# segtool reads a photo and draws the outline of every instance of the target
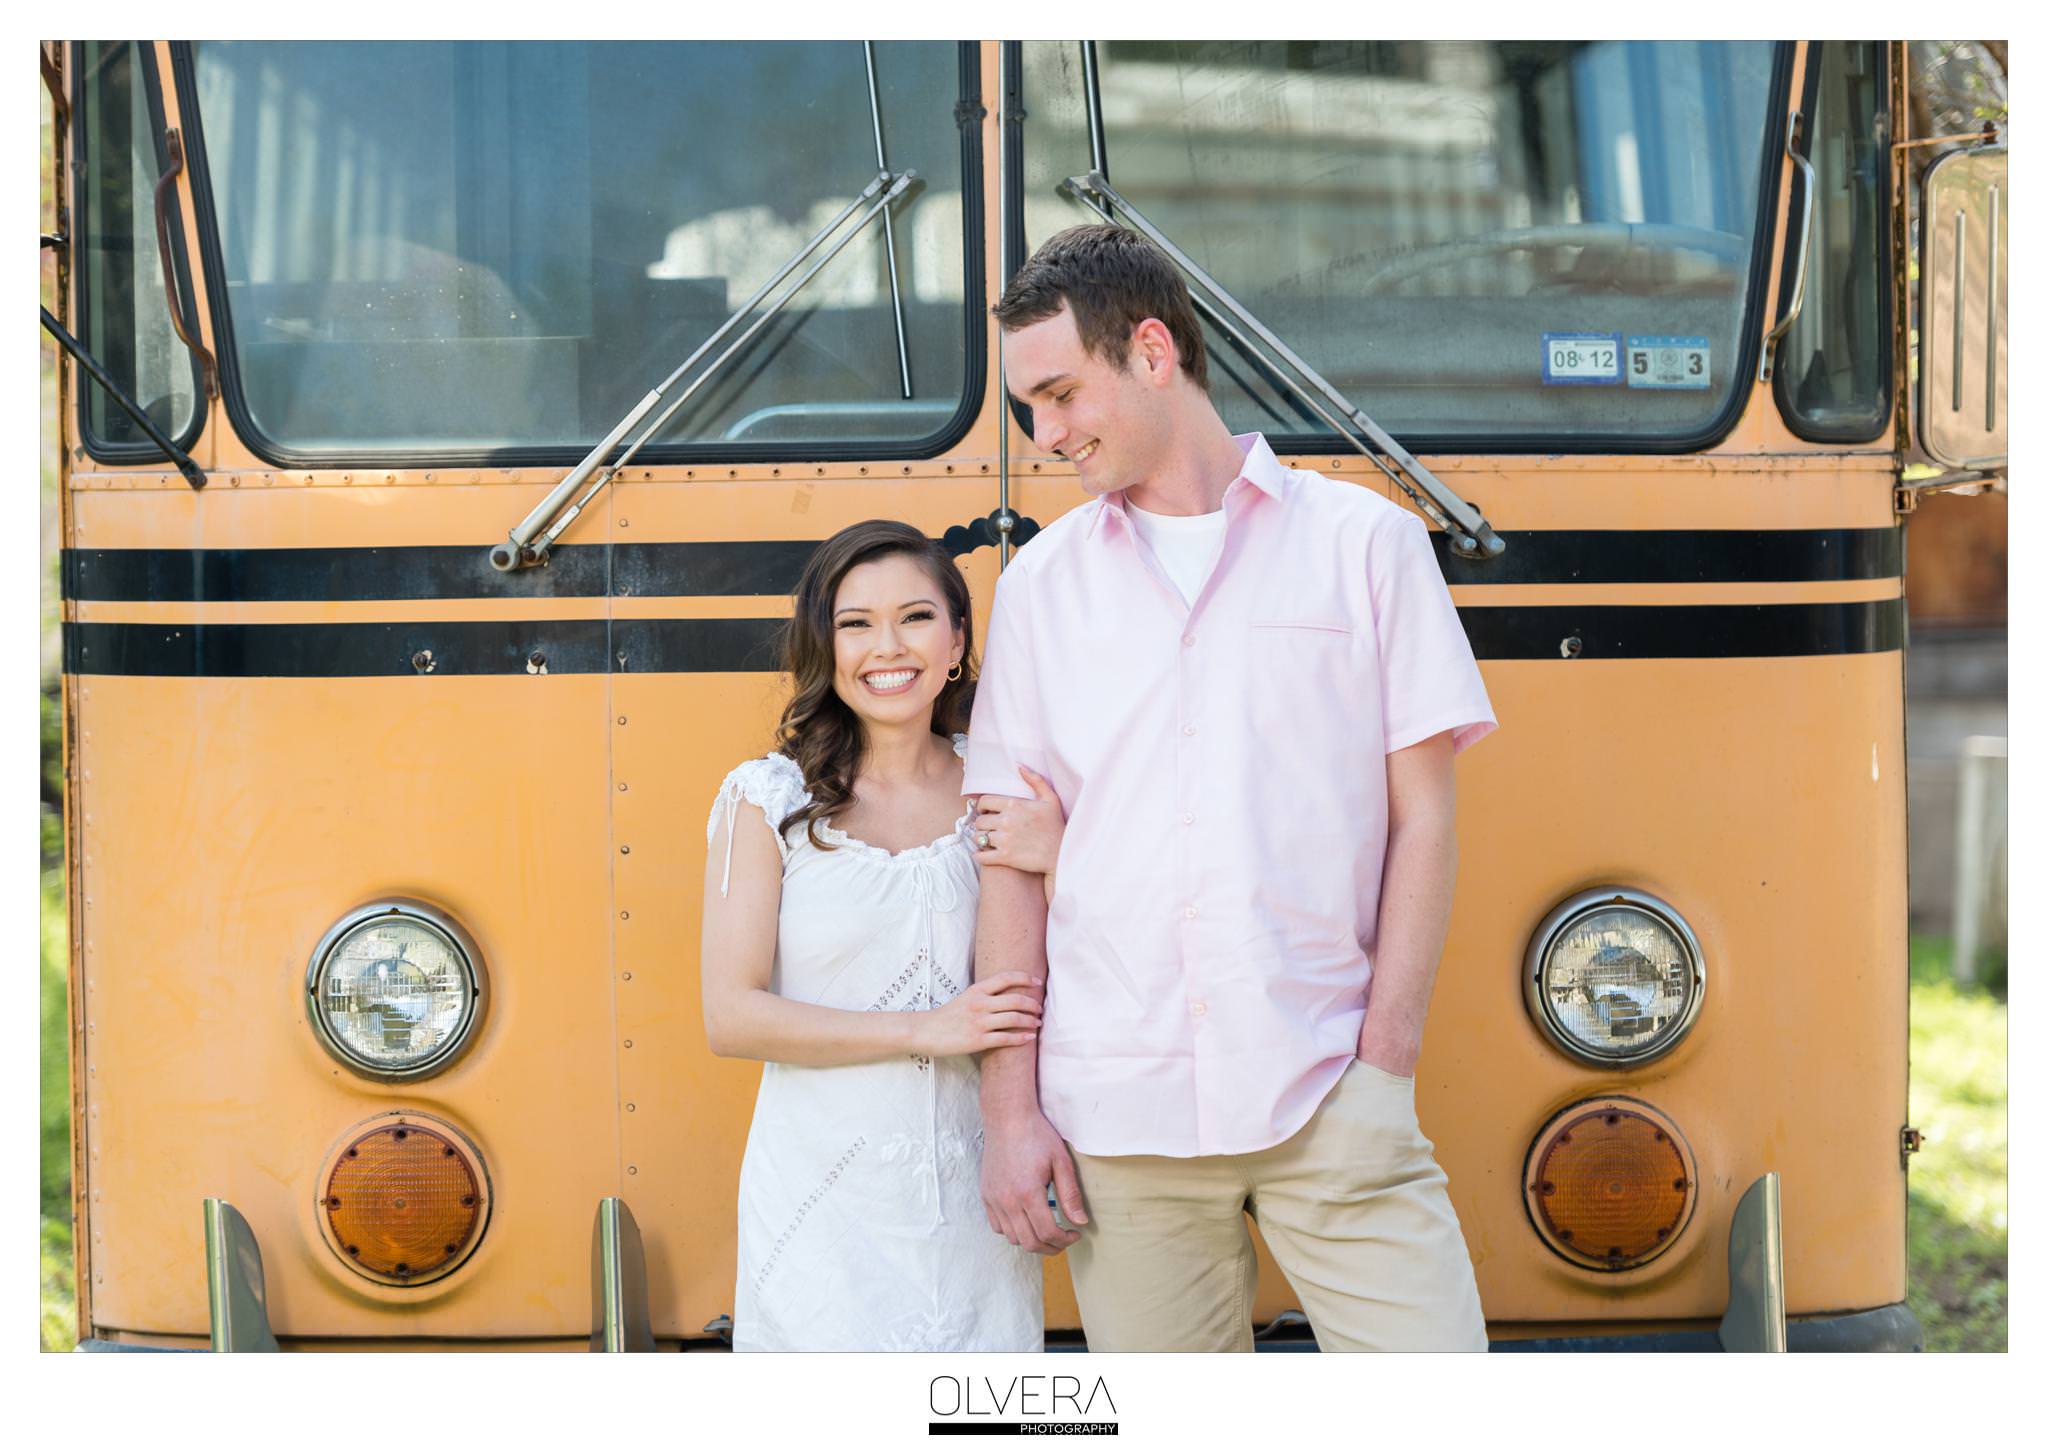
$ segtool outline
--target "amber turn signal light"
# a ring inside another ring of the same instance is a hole
[[[470,1146],[451,1129],[408,1113],[382,1117],[351,1135],[329,1164],[319,1208],[329,1243],[352,1270],[378,1281],[406,1287],[434,1280],[458,1267],[481,1236],[487,1209],[484,1173]]]
[[[1577,1103],[1554,1118],[1533,1144],[1525,1170],[1525,1195],[1532,1223],[1548,1246],[1575,1265],[1599,1271],[1619,1271],[1642,1266],[1666,1251],[1684,1231],[1697,1198],[1696,1174],[1691,1152],[1670,1120],[1646,1104],[1622,1097]]]

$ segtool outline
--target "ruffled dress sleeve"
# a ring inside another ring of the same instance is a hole
[[[778,827],[781,821],[809,800],[809,792],[805,789],[801,769],[794,760],[779,753],[743,762],[727,775],[716,796],[707,823],[707,847],[715,840],[721,819],[726,823],[728,840],[720,891],[722,898],[729,890],[732,841],[739,827],[739,807],[742,801],[760,808],[764,825],[774,837],[781,860],[786,866],[792,847]]]

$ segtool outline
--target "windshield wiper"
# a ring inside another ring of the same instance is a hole
[[[684,404],[752,340],[768,322],[848,244],[909,187],[918,175],[913,169],[894,174],[884,169],[661,383],[644,397],[508,535],[508,542],[494,546],[489,556],[494,567],[505,572],[544,562],[551,547],[597,493],[623,469]],[[646,417],[678,381],[865,204],[869,208],[817,260],[667,406],[614,463],[605,461],[620,441]],[[563,505],[586,480],[590,486],[565,509]]]
[[[1462,499],[1283,342],[1111,186],[1108,180],[1107,149],[1095,43],[1082,41],[1083,83],[1092,170],[1062,182],[1060,190],[1090,208],[1106,222],[1129,225],[1160,246],[1202,291],[1190,289],[1196,307],[1275,383],[1365,456],[1446,534],[1452,551],[1467,558],[1493,558],[1505,553],[1505,543],[1474,506]],[[1278,355],[1308,386],[1284,373],[1250,343],[1247,330]],[[1313,395],[1318,392],[1350,423],[1345,427]]]
[[[1461,498],[1284,343],[1112,187],[1098,171],[1068,178],[1060,188],[1110,222],[1125,222],[1160,246],[1210,298],[1190,289],[1197,308],[1240,349],[1259,362],[1270,377],[1367,458],[1446,534],[1453,553],[1480,560],[1503,555],[1506,544],[1473,505]],[[1248,330],[1302,379],[1287,376],[1252,345]],[[1346,420],[1342,421],[1316,399],[1317,392]]]

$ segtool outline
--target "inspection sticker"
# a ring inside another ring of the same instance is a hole
[[[1547,385],[1617,385],[1622,377],[1620,338],[1618,334],[1592,333],[1543,333],[1543,382]]]
[[[1700,337],[1663,336],[1629,336],[1627,340],[1627,382],[1630,387],[1670,389],[1707,389],[1711,379],[1709,338]]]

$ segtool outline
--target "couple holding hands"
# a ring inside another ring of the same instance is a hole
[[[1067,1251],[1086,1336],[1094,1350],[1249,1350],[1256,1261],[1244,1215],[1256,1220],[1325,1349],[1485,1349],[1485,1320],[1445,1177],[1415,1119],[1413,1071],[1448,921],[1455,869],[1453,755],[1495,728],[1488,698],[1420,519],[1367,490],[1282,466],[1259,434],[1232,437],[1209,399],[1203,338],[1184,281],[1156,246],[1122,228],[1081,225],[1050,239],[1015,276],[997,306],[1009,393],[1031,408],[1036,444],[1071,461],[1092,501],[1043,529],[1001,575],[978,679],[968,590],[949,554],[907,524],[871,521],[842,530],[816,551],[798,584],[785,659],[794,685],[773,752],[732,771],[710,815],[702,956],[704,1017],[713,1051],[767,1062],[741,1172],[735,1349],[1038,1351],[1043,1345],[1040,1255]]]

